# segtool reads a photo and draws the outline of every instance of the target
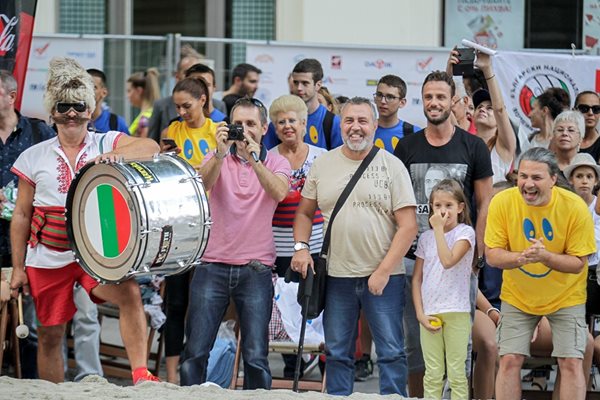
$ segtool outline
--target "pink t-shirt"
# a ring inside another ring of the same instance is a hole
[[[257,260],[266,265],[273,266],[276,257],[276,253],[271,223],[278,202],[267,194],[260,183],[250,164],[233,155],[228,155],[223,161],[220,174],[210,192],[209,203],[212,222],[208,244],[202,260],[206,262],[217,262],[235,265],[243,265],[253,260]],[[282,175],[289,179],[291,172],[291,168],[287,159],[280,155],[268,152],[263,165],[275,174]],[[207,162],[213,157],[215,153],[210,153],[203,159],[203,164]]]

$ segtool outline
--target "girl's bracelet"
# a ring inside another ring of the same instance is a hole
[[[490,312],[495,311],[499,313],[500,315],[500,311],[499,309],[494,307],[490,307],[486,312],[486,315],[489,316]]]

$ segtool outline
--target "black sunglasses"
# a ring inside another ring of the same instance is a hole
[[[57,102],[55,108],[57,112],[63,114],[68,112],[71,108],[77,112],[82,112],[86,111],[88,105],[84,102],[76,102],[72,103],[66,102]]]
[[[600,105],[594,105],[592,106],[584,104],[579,104],[575,107],[583,114],[585,114],[592,110],[593,114],[600,114]]]

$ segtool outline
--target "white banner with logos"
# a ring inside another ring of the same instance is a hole
[[[256,66],[262,70],[257,96],[268,105],[277,97],[289,93],[287,79],[295,64],[305,58],[315,58],[322,64],[324,72],[323,84],[335,95],[354,96],[361,96],[373,99],[377,82],[383,75],[392,74],[400,76],[407,84],[406,106],[399,111],[400,118],[418,126],[425,127],[425,122],[421,102],[421,90],[422,82],[429,72],[438,69],[445,69],[449,50],[443,49],[411,50],[398,50],[357,48],[315,47],[277,44],[263,45],[251,45],[246,47],[246,62]]]
[[[600,0],[584,0],[583,5],[583,27],[582,32],[583,40],[582,39],[583,49],[588,50],[592,54],[600,55]]]
[[[464,38],[494,49],[521,49],[523,45],[525,21],[525,0],[445,0],[444,42],[449,48],[460,44],[460,41]]]
[[[54,57],[69,57],[75,59],[86,69],[91,68],[103,69],[104,44],[102,39],[62,38],[49,38],[41,36],[34,36],[29,56],[29,63],[25,83],[21,111],[23,115],[39,118],[48,121],[48,114],[45,110],[43,104],[43,96],[47,79],[48,68],[50,60]]]
[[[257,96],[268,105],[277,97],[289,92],[287,78],[296,63],[304,58],[317,58],[324,68],[324,84],[334,95],[363,96],[372,99],[378,79],[387,74],[400,75],[407,84],[407,102],[405,107],[399,111],[400,118],[422,127],[426,125],[421,102],[421,86],[426,75],[433,70],[445,68],[449,49],[414,50],[318,47],[275,44],[265,45],[247,45],[246,61],[262,70]],[[584,90],[600,90],[600,56],[576,56],[545,53],[500,51],[493,59],[495,72],[503,92],[506,106],[510,111],[511,118],[527,130],[531,129],[527,116],[531,106],[531,100],[550,86],[562,87],[569,92],[573,101],[576,94]]]
[[[575,97],[579,92],[587,90],[597,91],[600,87],[600,56],[579,56],[524,52],[499,52],[494,59],[494,68],[505,98],[506,105],[510,112],[510,117],[531,132],[531,127],[528,115],[531,109],[532,100],[548,88],[557,87],[565,89],[571,97],[571,106],[573,106]]]

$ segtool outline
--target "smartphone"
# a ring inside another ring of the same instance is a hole
[[[472,48],[457,48],[456,50],[459,54],[458,56],[459,62],[453,65],[453,76],[459,76],[472,74],[475,56],[475,50]]]
[[[174,139],[170,138],[164,138],[162,139],[161,140],[162,144],[168,149],[178,148],[176,147],[178,147]]]

